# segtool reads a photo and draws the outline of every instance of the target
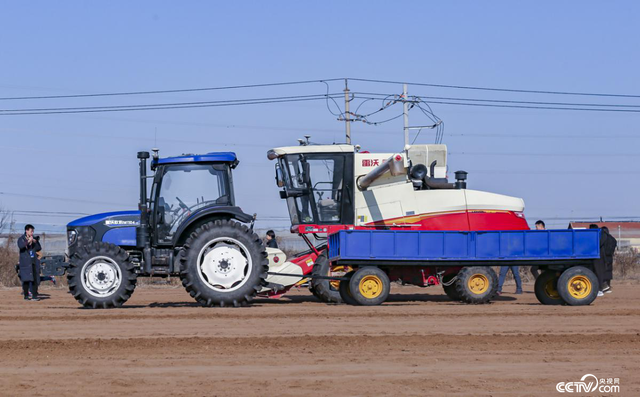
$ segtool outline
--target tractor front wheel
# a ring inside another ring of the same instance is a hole
[[[201,225],[191,234],[184,244],[185,249],[180,252],[181,268],[180,276],[184,287],[195,300],[204,306],[244,306],[249,303],[265,283],[268,267],[268,262],[266,250],[260,238],[249,228],[239,223],[228,220],[218,220]]]
[[[137,278],[132,264],[129,259],[129,255],[121,248],[115,245],[102,242],[97,242],[81,247],[71,258],[67,276],[69,288],[71,295],[85,307],[90,308],[112,308],[122,306],[131,296],[135,289]]]
[[[458,278],[454,284],[461,300],[466,303],[479,304],[487,303],[496,295],[498,284],[498,278],[495,272],[491,267],[485,266],[473,266],[462,268],[458,274]]]

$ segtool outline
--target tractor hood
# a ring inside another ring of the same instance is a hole
[[[138,226],[140,222],[140,211],[118,211],[114,212],[102,213],[88,216],[74,220],[67,225],[68,227],[89,226],[93,226],[97,224],[102,224],[108,227]]]

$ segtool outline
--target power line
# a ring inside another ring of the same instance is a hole
[[[515,89],[469,86],[455,85],[450,85],[427,83],[422,83],[401,81],[381,80],[372,79],[348,78],[348,80],[390,84],[405,84],[417,86],[422,86],[453,89],[474,90],[500,92],[523,93],[539,94],[562,95],[584,96],[605,97],[634,98],[640,98],[640,95],[622,94],[598,93],[575,92],[561,91],[537,90]]]
[[[145,95],[149,95],[173,93],[196,92],[226,90],[264,87],[281,86],[328,82],[341,80],[345,79],[323,79],[321,80],[306,80],[285,82],[240,85],[230,86],[211,87],[199,88],[178,89],[166,90],[137,91],[125,92],[101,93],[84,94],[64,95],[37,96],[17,97],[0,97],[0,100],[24,100],[47,99],[78,98],[95,97],[118,96]]]
[[[590,104],[578,104],[585,107],[568,106],[566,107],[558,106],[552,106],[553,102],[536,102],[542,104],[549,103],[551,106],[540,106],[526,105],[527,101],[513,101],[485,100],[493,103],[475,103],[474,101],[486,101],[471,98],[459,98],[451,100],[456,100],[461,102],[455,102],[439,100],[429,100],[429,104],[437,104],[482,107],[507,108],[526,109],[551,110],[587,111],[602,112],[640,113],[640,109],[627,109],[627,107],[634,107],[636,106],[614,105],[621,107],[609,108],[599,108],[595,107],[591,108],[589,106],[598,106]],[[353,94],[362,94],[361,99],[368,99],[377,96],[381,97],[386,94],[373,93],[355,92]],[[424,98],[428,99],[433,97],[429,97],[413,96],[419,99]],[[512,103],[514,104],[499,104],[502,102]]]
[[[324,100],[326,95],[320,94],[318,95],[298,96],[274,98],[248,99],[242,100],[211,101],[199,103],[156,104],[142,105],[128,105],[108,106],[88,107],[66,108],[34,109],[12,109],[0,110],[0,116],[27,115],[61,114],[84,113],[118,112],[123,111],[157,110],[180,109],[210,107],[233,106],[263,104],[296,102],[318,100]]]
[[[596,154],[590,153],[525,153],[511,153],[489,152],[450,152],[447,154],[454,155],[471,155],[494,156],[530,156],[553,157],[581,157],[583,156],[596,158],[603,157],[640,157],[640,154],[634,153],[610,153],[604,154],[600,153]]]
[[[469,98],[451,97],[431,96],[413,95],[412,98],[435,100],[444,100],[478,102],[500,103],[513,104],[543,105],[562,106],[574,106],[601,107],[624,108],[640,108],[640,105],[614,104],[590,103],[560,102],[538,101],[505,100],[493,99],[483,99]],[[381,96],[386,95],[381,93],[355,92],[364,95],[374,95]]]
[[[28,100],[51,99],[78,98],[118,96],[147,95],[210,91],[267,87],[322,83],[336,81],[342,81],[346,78],[333,78],[329,79],[301,80],[297,81],[226,86],[178,89],[139,91],[100,93],[61,95],[37,96],[9,97],[0,97],[0,100]],[[584,96],[627,98],[640,98],[640,95],[603,93],[574,92],[564,91],[538,90],[517,89],[471,86],[438,84],[432,83],[412,82],[388,80],[355,78],[347,78],[347,80],[388,84],[407,84],[415,86],[422,86],[440,88],[484,91],[517,93],[538,94]]]

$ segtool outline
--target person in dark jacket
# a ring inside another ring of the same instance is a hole
[[[275,232],[272,230],[268,230],[266,234],[266,244],[268,248],[278,248]]]
[[[539,220],[535,223],[535,230],[546,230],[546,226],[544,222],[545,221]],[[538,278],[539,274],[540,274],[538,266],[532,266],[531,265],[530,270],[534,278],[534,280]]]
[[[39,242],[39,237],[34,236],[34,226],[29,224],[25,226],[25,233],[19,238],[17,242],[19,250],[19,262],[20,278],[22,282],[24,297],[25,300],[33,300],[38,301],[38,287],[40,280],[39,274],[40,265],[37,252],[41,251],[41,246]],[[31,297],[28,296],[30,291]]]
[[[603,289],[605,284],[606,273],[605,258],[605,249],[606,239],[605,232],[601,230],[600,243],[600,258],[595,260],[594,261],[594,271],[597,277],[599,285],[599,290],[597,296],[600,297],[604,295]],[[588,229],[599,229],[599,226],[596,224],[591,224]]]
[[[617,241],[610,233],[608,227],[602,227],[603,232],[604,232],[602,236],[605,237],[604,250],[605,273],[604,274],[604,286],[601,290],[605,293],[611,293],[612,291],[610,283],[613,277],[612,273],[614,256],[617,245]]]

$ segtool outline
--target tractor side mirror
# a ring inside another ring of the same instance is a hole
[[[279,164],[276,164],[275,168],[276,174],[276,178],[277,186],[280,187],[284,187],[285,183],[284,182],[284,178],[282,170]]]

